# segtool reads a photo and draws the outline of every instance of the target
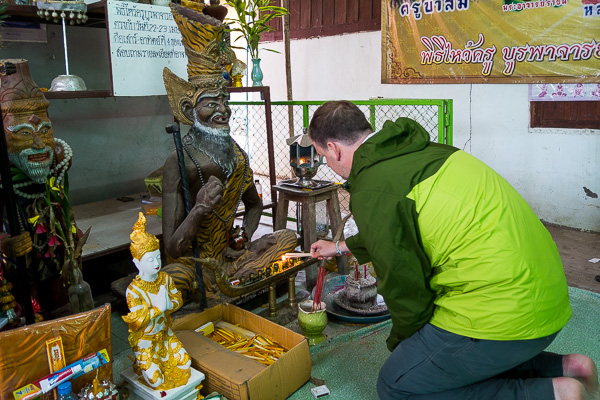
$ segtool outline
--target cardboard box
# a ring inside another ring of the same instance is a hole
[[[229,304],[221,304],[199,313],[190,314],[174,321],[173,328],[192,359],[192,366],[205,374],[206,377],[202,394],[208,394],[215,391],[233,400],[285,399],[310,379],[311,365],[309,346],[305,337],[288,329],[250,312]],[[231,351],[194,330],[202,325],[219,319],[245,328],[278,343],[288,351],[270,366],[266,366],[252,359]]]

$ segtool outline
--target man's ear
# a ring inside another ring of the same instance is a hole
[[[134,258],[132,260],[134,264],[138,270],[139,272],[140,266],[140,261],[138,259]]]
[[[341,158],[341,149],[339,145],[339,143],[330,141],[327,142],[327,147],[329,152],[333,153],[334,157],[335,160],[339,162]]]
[[[185,117],[189,119],[189,121],[194,121],[194,114],[193,116],[194,110],[194,106],[191,101],[192,100],[186,99],[185,99],[180,103],[181,111]]]

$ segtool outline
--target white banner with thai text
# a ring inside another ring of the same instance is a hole
[[[169,7],[135,3],[126,1],[107,0],[107,25],[111,58],[113,92],[114,96],[141,96],[166,95],[162,76],[164,66],[168,68],[183,79],[187,79],[187,58],[182,42],[181,34],[173,18]]]

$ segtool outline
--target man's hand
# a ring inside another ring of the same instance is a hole
[[[326,259],[329,260],[334,256],[338,255],[334,242],[323,240],[319,240],[312,244],[310,250],[312,258],[316,258],[320,260]]]
[[[3,239],[0,243],[0,249],[3,254],[10,258],[19,257],[24,256],[32,250],[32,240],[29,232],[26,231],[14,237],[8,237]]]
[[[194,208],[197,208],[201,210],[205,213],[212,211],[216,205],[222,203],[223,197],[224,188],[222,183],[216,176],[211,176],[206,183],[198,192],[196,198],[196,202]]]

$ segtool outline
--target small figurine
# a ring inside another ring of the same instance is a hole
[[[129,286],[126,292],[128,306],[130,311],[123,319],[129,326],[129,342],[135,354],[134,372],[141,377],[139,381],[156,390],[166,390],[185,385],[191,374],[190,368],[191,364],[190,357],[171,329],[172,322],[170,315],[182,306],[182,296],[177,290],[171,277],[161,269],[161,258],[158,238],[146,232],[146,219],[140,211],[139,218],[132,229],[130,250],[139,273]]]
[[[98,370],[95,378],[93,379],[92,383],[85,386],[78,395],[79,400],[117,400],[118,396],[118,391],[116,385],[106,380],[98,380]]]
[[[237,226],[230,230],[229,237],[229,245],[232,249],[237,251],[245,249],[247,247],[248,237],[244,227]]]

